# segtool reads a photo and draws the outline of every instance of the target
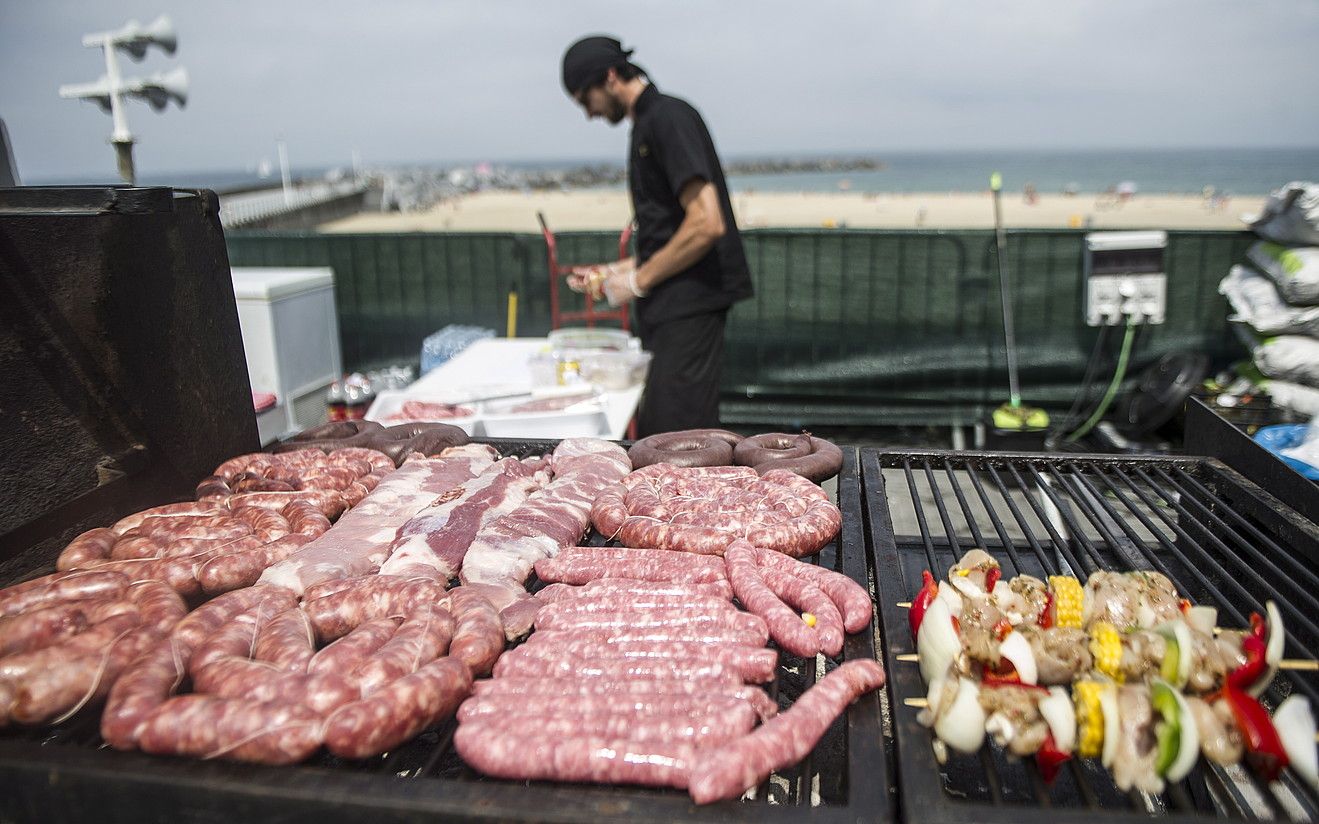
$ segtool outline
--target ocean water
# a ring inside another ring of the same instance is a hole
[[[1292,180],[1319,181],[1319,148],[1150,150],[869,152],[852,154],[881,162],[881,169],[840,172],[803,172],[776,174],[730,175],[727,182],[733,191],[779,191],[889,193],[914,192],[973,192],[986,190],[993,170],[1002,173],[1005,191],[1018,192],[1029,183],[1040,193],[1057,193],[1069,186],[1086,193],[1100,193],[1127,181],[1144,193],[1201,194],[1208,185],[1230,195],[1263,195]],[[278,177],[261,179],[253,172],[230,170],[143,173],[140,184],[221,190],[280,185]],[[622,157],[575,161],[540,160],[492,161],[493,166],[515,171],[622,163]],[[29,184],[116,183],[112,173],[92,179],[30,179]],[[725,162],[754,159],[797,159],[821,156],[804,154],[769,156],[725,156]],[[321,168],[295,169],[294,177],[320,178],[327,171]],[[436,168],[473,165],[435,163]]]
[[[1029,183],[1041,193],[1057,193],[1072,185],[1081,192],[1103,192],[1124,182],[1134,183],[1140,193],[1201,194],[1206,186],[1234,195],[1262,195],[1293,180],[1319,181],[1319,147],[1308,149],[1196,149],[1182,150],[938,152],[882,153],[874,156],[885,165],[881,170],[844,172],[729,176],[728,183],[733,191],[801,191],[904,192],[987,191],[991,172],[1001,172],[1005,191],[1020,191]]]

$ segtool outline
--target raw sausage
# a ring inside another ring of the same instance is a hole
[[[812,614],[816,621],[814,628],[817,634],[821,652],[834,658],[841,653],[844,639],[843,619],[837,607],[822,590],[809,581],[775,568],[760,567],[758,572],[767,585],[784,603],[805,615]]]
[[[455,621],[455,628],[448,654],[467,665],[473,674],[478,676],[488,674],[505,647],[504,629],[498,612],[485,596],[465,587],[458,587],[449,593],[449,609]]]
[[[140,732],[138,742],[142,751],[154,754],[187,755],[204,758],[223,758],[275,765],[296,763],[305,759],[320,747],[321,717],[309,708],[294,703],[280,702],[261,703],[196,694],[171,698],[151,713]]]
[[[94,528],[79,535],[62,551],[56,562],[56,570],[63,571],[89,566],[94,562],[108,558],[118,536],[113,530],[106,528]]]
[[[433,660],[415,672],[393,681],[367,697],[341,707],[327,719],[324,728],[324,744],[333,753],[345,758],[363,758],[386,751],[413,737],[427,727],[452,714],[471,690],[472,676],[466,665],[451,656]]]
[[[799,761],[811,751],[830,725],[856,698],[883,685],[886,677],[883,668],[874,660],[858,659],[844,663],[799,697],[793,706],[749,735],[717,748],[701,751],[692,763],[690,795],[698,805],[738,797],[744,791],[759,784],[775,770]]]
[[[590,737],[565,738],[504,732],[486,725],[460,725],[454,736],[455,747],[466,763],[485,775],[504,779],[636,784],[680,788],[687,787],[691,761],[696,751],[691,745],[641,742]]]
[[[820,652],[821,645],[817,631],[809,626],[772,591],[762,578],[756,565],[754,548],[742,540],[731,544],[725,556],[733,589],[738,599],[747,610],[764,619],[770,634],[783,650],[800,657],[812,657]]]
[[[774,551],[757,548],[757,560],[760,565],[778,568],[812,581],[828,595],[842,613],[845,630],[849,633],[859,632],[870,623],[873,609],[871,598],[867,591],[849,577],[817,565],[799,561]]]
[[[409,614],[390,639],[381,647],[356,666],[351,674],[364,696],[369,695],[394,680],[417,670],[420,666],[445,654],[450,644],[455,628],[454,620],[446,610],[436,606],[423,606]]]

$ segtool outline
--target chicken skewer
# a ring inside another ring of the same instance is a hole
[[[1154,572],[1092,574],[1084,587],[1070,576],[1050,576],[1048,583],[1024,574],[1003,582],[997,561],[981,550],[971,550],[949,570],[949,584],[936,584],[929,572],[908,616],[917,642],[917,660],[930,690],[919,719],[936,732],[936,753],[942,761],[948,747],[968,753],[978,750],[987,734],[1014,755],[1034,755],[1048,781],[1074,752],[1083,757],[1101,756],[1119,788],[1161,792],[1165,780],[1181,781],[1201,753],[1215,763],[1234,764],[1245,758],[1270,781],[1289,763],[1318,792],[1314,722],[1307,699],[1295,695],[1280,705],[1277,727],[1253,696],[1264,692],[1280,664],[1285,635],[1277,605],[1266,603],[1267,618],[1252,614],[1251,629],[1213,634],[1217,611],[1185,603],[1167,578]]]
[[[1271,601],[1266,606],[1267,619],[1254,614],[1250,630],[1225,630],[1215,636],[1216,611],[1209,607],[1194,607],[1180,598],[1169,580],[1157,572],[1093,573],[1084,587],[1071,576],[1050,576],[1047,582],[1025,574],[1006,581],[999,579],[997,562],[982,550],[972,550],[950,569],[949,582],[936,583],[927,570],[923,588],[913,602],[909,618],[917,643],[917,657],[927,682],[944,671],[952,660],[958,662],[963,674],[976,675],[987,682],[1065,685],[1093,670],[1120,682],[1161,677],[1184,691],[1206,695],[1234,678],[1234,685],[1256,695],[1264,691],[1281,665],[1285,636],[1280,612]],[[1312,662],[1298,661],[1292,667],[1315,666]]]
[[[1161,793],[1166,782],[1177,782],[1186,777],[1200,755],[1223,766],[1247,762],[1267,781],[1274,781],[1289,764],[1314,791],[1319,792],[1319,756],[1316,752],[1316,728],[1308,699],[1294,694],[1281,704],[1272,720],[1257,700],[1232,686],[1207,699],[1183,695],[1168,682],[1156,678],[1148,684],[1118,684],[1102,677],[1078,680],[1072,688],[981,684],[951,671],[931,683],[927,699],[910,702],[925,705],[917,719],[934,730],[936,755],[943,762],[949,749],[973,754],[988,736],[1014,756],[1033,756],[1045,780],[1052,781],[1061,765],[1072,757],[1100,758],[1120,789]]]

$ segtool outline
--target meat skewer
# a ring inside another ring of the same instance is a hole
[[[1315,752],[1316,728],[1307,698],[1291,695],[1279,708],[1272,721],[1257,700],[1231,685],[1207,699],[1183,695],[1167,682],[1156,678],[1148,684],[1117,684],[1102,677],[1078,680],[1069,692],[1061,687],[978,684],[968,677],[950,673],[931,682],[927,699],[908,699],[905,705],[922,708],[917,720],[935,731],[935,754],[943,763],[949,748],[964,753],[976,753],[987,736],[1014,756],[1034,757],[1044,779],[1051,782],[1061,765],[1072,757],[1100,758],[1120,789],[1157,793],[1186,777],[1200,756],[1225,767],[1245,762],[1271,782],[1290,764],[1310,786],[1319,789]]]
[[[1006,581],[997,578],[997,562],[981,550],[971,550],[949,571],[950,584],[936,583],[927,570],[923,587],[912,603],[909,620],[917,642],[917,660],[928,683],[956,662],[963,674],[975,675],[989,682],[1063,685],[1093,670],[1121,682],[1162,677],[1179,689],[1203,695],[1219,689],[1227,680],[1256,696],[1264,692],[1281,664],[1286,637],[1280,612],[1272,602],[1266,603],[1266,617],[1254,614],[1250,630],[1214,633],[1215,609],[1193,606],[1179,597],[1167,579],[1156,572],[1094,573],[1084,587],[1071,576],[1050,576],[1047,583],[1025,574]]]

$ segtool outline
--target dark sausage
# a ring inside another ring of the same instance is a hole
[[[754,467],[760,475],[772,469],[783,469],[802,476],[815,483],[821,482],[838,474],[842,467],[843,457],[841,450],[832,443],[805,433],[796,436],[784,433],[770,433],[747,438],[734,449],[733,461],[738,465]]]
[[[656,434],[638,440],[627,452],[634,468],[638,469],[654,464],[665,463],[673,466],[688,467],[726,466],[732,463],[733,447],[742,440],[741,436],[725,430],[709,429],[700,429]]]

